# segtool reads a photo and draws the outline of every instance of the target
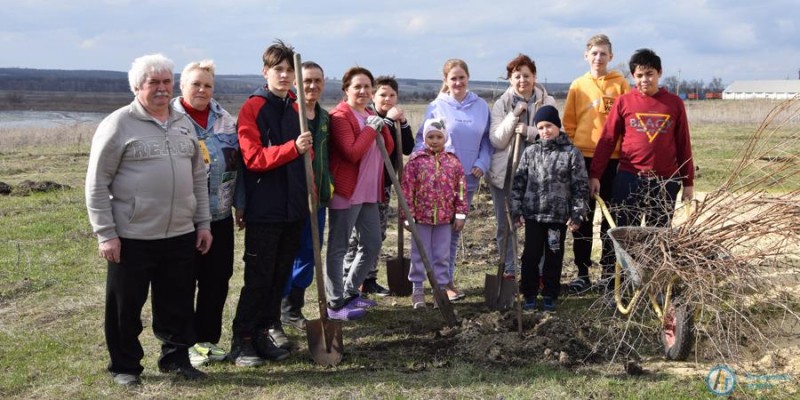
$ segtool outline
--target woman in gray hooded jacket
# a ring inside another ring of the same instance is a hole
[[[533,142],[537,135],[536,129],[532,122],[534,114],[542,105],[555,105],[555,99],[547,94],[546,88],[536,82],[536,67],[534,61],[524,54],[520,54],[509,62],[506,68],[509,87],[494,104],[491,113],[491,124],[489,138],[494,149],[488,174],[495,215],[497,221],[496,238],[498,249],[506,248],[504,261],[505,267],[504,278],[515,279],[516,265],[512,248],[512,241],[506,241],[506,232],[509,228],[506,220],[507,206],[507,194],[510,189],[505,184],[512,178],[506,174],[512,157],[514,134],[519,134],[522,142],[519,148],[521,153],[529,142]]]

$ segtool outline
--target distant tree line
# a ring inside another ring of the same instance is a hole
[[[113,71],[85,70],[51,70],[20,68],[0,68],[0,91],[4,92],[5,103],[19,105],[25,102],[30,92],[64,92],[119,93],[130,93],[126,72]],[[424,103],[433,100],[438,94],[442,84],[441,80],[398,78],[401,101],[408,103]],[[264,78],[259,75],[217,75],[216,80],[215,96],[238,95],[249,95],[256,88],[264,85]],[[489,102],[493,101],[506,90],[508,83],[503,80],[493,81],[470,81],[470,89]],[[340,80],[327,79],[322,101],[330,103],[340,100],[343,96]],[[559,83],[549,83],[547,87],[548,93],[559,98],[565,98],[569,84]],[[179,94],[178,81],[180,75],[176,74],[175,92]]]

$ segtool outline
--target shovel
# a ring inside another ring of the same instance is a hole
[[[308,196],[309,217],[314,257],[315,277],[317,289],[320,318],[307,321],[306,330],[309,350],[314,361],[325,366],[335,366],[341,362],[343,355],[343,344],[341,322],[328,320],[327,301],[324,287],[318,223],[316,216],[318,205],[318,199],[314,184],[311,155],[311,151],[307,151],[304,155],[304,163]],[[296,81],[298,86],[297,92],[301,132],[308,131],[308,125],[306,117],[305,100],[302,84],[303,80],[300,54],[295,53],[294,60]]]
[[[490,309],[497,310],[504,310],[508,309],[513,305],[515,296],[518,291],[518,285],[516,280],[509,280],[503,279],[503,274],[505,267],[505,259],[507,255],[508,241],[513,239],[512,250],[514,253],[514,258],[516,261],[516,235],[511,218],[508,199],[510,195],[513,175],[519,160],[519,136],[515,132],[514,137],[512,157],[509,157],[504,185],[505,197],[505,207],[506,211],[504,216],[507,228],[504,233],[504,243],[507,243],[501,250],[501,255],[496,275],[486,274],[484,291],[485,303]]]
[[[378,132],[377,139],[378,147],[382,154],[385,167],[388,171],[397,195],[397,200],[399,205],[405,213],[409,228],[416,243],[424,266],[429,283],[433,289],[432,291],[437,305],[444,318],[447,325],[452,327],[457,325],[457,320],[452,305],[448,297],[436,281],[433,272],[430,261],[424,247],[409,209],[393,167],[383,138],[380,132]]]
[[[412,292],[412,286],[408,278],[410,267],[410,259],[404,256],[404,231],[402,218],[398,211],[398,227],[397,240],[398,244],[397,257],[388,259],[386,264],[387,278],[390,292],[396,296],[409,296]],[[402,138],[401,127],[399,122],[395,122],[395,127],[396,135],[395,139],[397,158],[399,162],[397,172],[397,180],[401,182],[403,167]]]

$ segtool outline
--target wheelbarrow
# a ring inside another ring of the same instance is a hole
[[[614,279],[614,302],[618,311],[624,315],[628,315],[640,299],[643,291],[647,294],[651,307],[662,322],[661,337],[665,357],[670,360],[685,360],[689,356],[695,341],[694,316],[694,308],[691,302],[679,294],[680,280],[678,276],[674,276],[662,285],[652,284],[652,271],[642,265],[648,258],[641,244],[659,236],[670,228],[634,226],[617,227],[602,198],[595,194],[595,199],[610,227],[608,234],[613,244],[616,259]],[[630,300],[626,305],[622,297],[622,277],[623,273],[633,290]],[[636,253],[631,253],[635,249]]]

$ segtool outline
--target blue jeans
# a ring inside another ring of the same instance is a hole
[[[315,266],[311,227],[309,218],[305,224],[303,230],[299,249],[293,263],[291,274],[285,286],[283,293],[284,297],[288,295],[292,288],[301,289],[305,289],[309,287],[313,280]],[[320,249],[324,243],[323,239],[324,233],[326,214],[326,208],[322,207],[317,211]]]
[[[643,217],[645,226],[667,227],[671,225],[672,216],[674,212],[677,195],[681,187],[681,180],[657,177],[645,177],[626,171],[618,171],[614,184],[613,198],[616,210],[615,215],[617,226],[639,226]]]

